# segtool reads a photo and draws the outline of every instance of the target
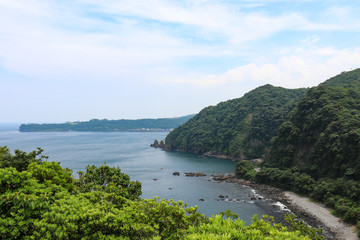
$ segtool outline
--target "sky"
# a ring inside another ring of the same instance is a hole
[[[94,118],[103,119],[129,119],[174,117],[197,113],[205,107],[243,96],[246,92],[266,84],[288,88],[312,87],[344,71],[349,71],[360,67],[360,0],[159,0],[0,0],[0,122],[41,123],[57,123],[69,121],[86,121]]]

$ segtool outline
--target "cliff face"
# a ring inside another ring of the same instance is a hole
[[[205,153],[219,155],[224,155],[241,159],[248,158],[259,158],[265,153],[265,149],[270,146],[270,141],[276,134],[276,130],[283,122],[288,113],[294,108],[300,97],[306,93],[307,89],[286,89],[269,85],[265,85],[254,90],[246,94],[241,98],[235,99],[220,103],[218,105],[205,108],[201,112],[179,127],[175,129],[166,137],[165,142],[168,149],[182,151],[198,153]]]

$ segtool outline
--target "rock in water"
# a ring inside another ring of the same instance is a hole
[[[190,173],[185,173],[184,172],[185,176],[190,177],[199,177],[206,176],[206,174],[202,172],[188,172]]]

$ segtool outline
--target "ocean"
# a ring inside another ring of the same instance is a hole
[[[247,223],[251,223],[252,216],[256,214],[260,216],[267,214],[271,215],[279,209],[270,201],[254,201],[250,199],[254,194],[254,190],[248,187],[229,183],[213,181],[210,176],[216,174],[234,173],[236,163],[230,160],[205,157],[194,154],[175,152],[166,152],[149,146],[156,139],[160,140],[165,139],[167,132],[36,132],[20,133],[13,127],[4,127],[0,128],[0,146],[8,146],[12,152],[17,149],[29,152],[35,150],[38,146],[45,150],[43,154],[49,156],[48,161],[60,162],[61,166],[72,169],[75,177],[77,171],[85,170],[87,165],[99,165],[106,164],[112,167],[120,167],[122,171],[130,176],[131,180],[142,182],[142,198],[152,198],[156,196],[162,198],[185,202],[190,206],[197,206],[200,213],[211,216],[229,209],[236,213]],[[207,175],[203,177],[185,177],[184,172],[203,172]],[[172,172],[179,172],[181,176],[175,176]],[[226,197],[221,199],[220,194]],[[237,199],[237,201],[230,200]]]

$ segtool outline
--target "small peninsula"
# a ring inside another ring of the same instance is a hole
[[[111,132],[115,131],[132,132],[157,131],[168,131],[181,125],[194,116],[194,114],[181,117],[169,118],[145,119],[129,120],[125,119],[117,120],[97,119],[93,119],[89,121],[81,121],[61,123],[47,124],[38,124],[34,123],[24,124],[20,125],[19,130],[21,132],[59,132],[76,131],[83,132],[87,131],[96,132]]]

